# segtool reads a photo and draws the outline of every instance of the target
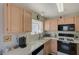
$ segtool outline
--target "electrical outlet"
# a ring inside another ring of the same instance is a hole
[[[10,42],[12,38],[12,36],[11,35],[7,35],[5,36],[4,37],[4,42]]]

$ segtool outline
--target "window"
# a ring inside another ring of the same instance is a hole
[[[38,34],[43,32],[43,22],[41,21],[36,20],[32,19],[32,34]]]

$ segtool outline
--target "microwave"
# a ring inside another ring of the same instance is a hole
[[[58,25],[58,31],[75,31],[75,24],[60,24],[62,25]]]

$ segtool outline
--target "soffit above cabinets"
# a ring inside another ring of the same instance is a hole
[[[62,4],[64,5],[64,12],[59,13],[57,8],[56,3],[20,3],[15,5],[19,5],[25,8],[27,7],[36,12],[45,17],[50,18],[57,17],[65,15],[67,15],[71,14],[71,15],[75,13],[79,13],[79,3],[66,3]]]

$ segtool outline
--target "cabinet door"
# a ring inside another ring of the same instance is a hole
[[[7,12],[7,16],[6,14],[7,19],[5,19],[6,25],[5,24],[6,30],[8,33],[19,33],[23,32],[23,21],[22,23],[23,17],[23,10],[21,8],[17,7],[16,6],[11,4],[7,4],[6,6]]]
[[[64,19],[64,24],[74,24],[75,22],[74,23],[75,19],[74,21],[75,17],[67,17],[65,18]]]
[[[11,13],[10,17],[11,23],[11,32],[14,33],[19,33],[23,32],[23,21],[22,23],[23,17],[23,10],[20,8],[13,5],[11,5],[10,8],[11,8],[11,12],[9,13]]]
[[[57,40],[53,39],[51,39],[51,51],[52,53],[56,53],[57,55]]]
[[[53,20],[50,20],[50,31],[53,32],[57,31],[57,25],[58,27],[57,23],[57,19]]]
[[[11,10],[10,6],[7,5],[9,4],[4,4],[4,25],[5,33],[10,33],[11,31],[11,22],[10,18],[11,12],[10,14]]]
[[[46,55],[52,53],[57,54],[57,40],[51,39],[45,43],[44,46],[44,54]]]
[[[74,21],[75,17],[65,17],[67,18],[62,18],[58,20],[58,24],[74,24]]]
[[[50,43],[51,41],[50,40],[48,41],[44,44],[44,48],[43,51],[44,55],[48,55],[51,51],[50,45],[51,47]]]
[[[75,19],[75,27],[76,31],[79,31],[79,16],[76,16]]]
[[[50,20],[46,20],[44,24],[44,30],[46,31],[50,31]]]
[[[32,14],[27,12],[27,11],[24,10],[24,32],[31,32],[32,30]]]

